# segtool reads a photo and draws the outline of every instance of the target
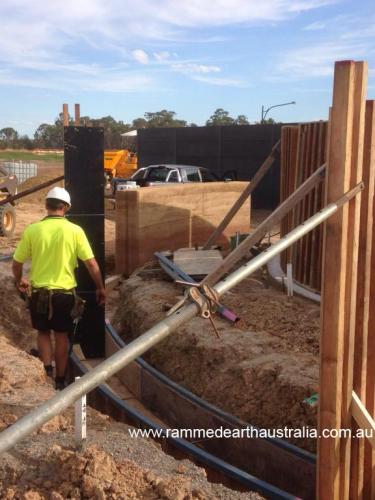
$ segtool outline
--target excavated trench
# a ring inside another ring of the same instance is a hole
[[[245,421],[263,428],[289,428],[316,427],[317,409],[305,403],[305,399],[318,391],[319,306],[297,297],[288,298],[284,293],[269,287],[262,274],[258,273],[257,277],[248,279],[225,296],[223,303],[242,317],[239,326],[234,326],[215,316],[215,322],[220,333],[219,340],[215,335],[209,323],[201,318],[193,319],[147,353],[144,358],[161,372],[199,396]],[[166,305],[174,304],[182,290],[164,278],[162,273],[143,270],[123,283],[119,292],[118,307],[114,317],[114,325],[126,342],[137,337],[164,317]],[[315,452],[316,445],[315,441],[304,438],[291,440],[295,445]]]
[[[117,422],[88,407],[88,430],[87,447],[77,451],[74,440],[74,417],[72,407],[44,425],[35,433],[25,439],[11,450],[0,457],[0,497],[6,499],[61,500],[65,498],[80,499],[120,499],[124,498],[186,500],[220,499],[225,500],[262,499],[257,493],[233,491],[219,483],[209,483],[205,470],[188,460],[177,460],[163,452],[160,445],[152,440],[140,437],[136,439],[130,437],[128,425]],[[0,431],[55,394],[52,384],[46,376],[41,362],[25,352],[35,345],[35,334],[30,325],[28,314],[12,283],[9,263],[1,263],[0,268],[0,347],[2,354],[0,361]]]

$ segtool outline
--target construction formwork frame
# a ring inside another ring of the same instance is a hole
[[[375,441],[374,402],[375,380],[374,356],[375,352],[374,331],[371,320],[375,306],[374,284],[375,278],[375,253],[373,223],[374,210],[375,132],[374,101],[366,101],[367,67],[365,62],[342,61],[335,64],[333,103],[330,115],[328,135],[326,187],[325,198],[328,203],[363,179],[366,186],[361,196],[354,199],[325,223],[323,239],[323,261],[322,284],[319,435],[334,429],[335,436],[318,439],[317,492],[319,499],[341,500],[362,498],[370,499],[375,497]],[[353,435],[358,428],[373,432],[373,437],[357,439]],[[341,429],[351,429],[352,435],[337,433]]]

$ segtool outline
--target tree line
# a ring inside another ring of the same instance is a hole
[[[97,126],[102,126],[104,129],[104,145],[105,149],[118,149],[124,146],[124,139],[120,135],[134,129],[146,128],[169,127],[196,127],[196,123],[189,123],[184,120],[177,119],[174,111],[163,110],[156,112],[146,112],[143,117],[134,119],[131,123],[126,123],[122,121],[116,121],[113,117],[108,116],[97,119],[90,118],[89,116],[84,116],[80,118],[80,125]],[[0,129],[0,149],[63,149],[63,118],[61,113],[53,124],[42,123],[36,130],[32,139],[26,135],[20,135],[13,127],[7,127]],[[239,115],[235,118],[222,108],[218,108],[205,123],[206,126],[241,125],[248,125],[249,121],[245,115]],[[269,119],[265,123],[274,123],[273,119]],[[70,125],[74,124],[72,119]]]

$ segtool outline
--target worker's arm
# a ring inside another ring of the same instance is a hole
[[[20,292],[24,293],[28,293],[27,292],[29,288],[29,282],[27,278],[22,276],[23,270],[23,264],[13,259],[12,268],[12,270],[15,281],[16,286]]]
[[[95,258],[91,258],[83,261],[88,271],[96,286],[96,295],[97,301],[100,305],[104,305],[106,297],[105,289],[101,274],[100,269]]]

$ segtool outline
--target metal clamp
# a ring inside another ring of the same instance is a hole
[[[183,299],[178,302],[167,312],[167,317],[174,313],[186,304],[186,302],[190,300],[196,304],[199,310],[199,315],[203,318],[209,320],[217,337],[221,338],[213,319],[213,315],[219,306],[220,306],[218,293],[211,287],[205,284],[194,284],[182,281],[176,281],[177,284],[188,285],[189,288],[185,290]]]

